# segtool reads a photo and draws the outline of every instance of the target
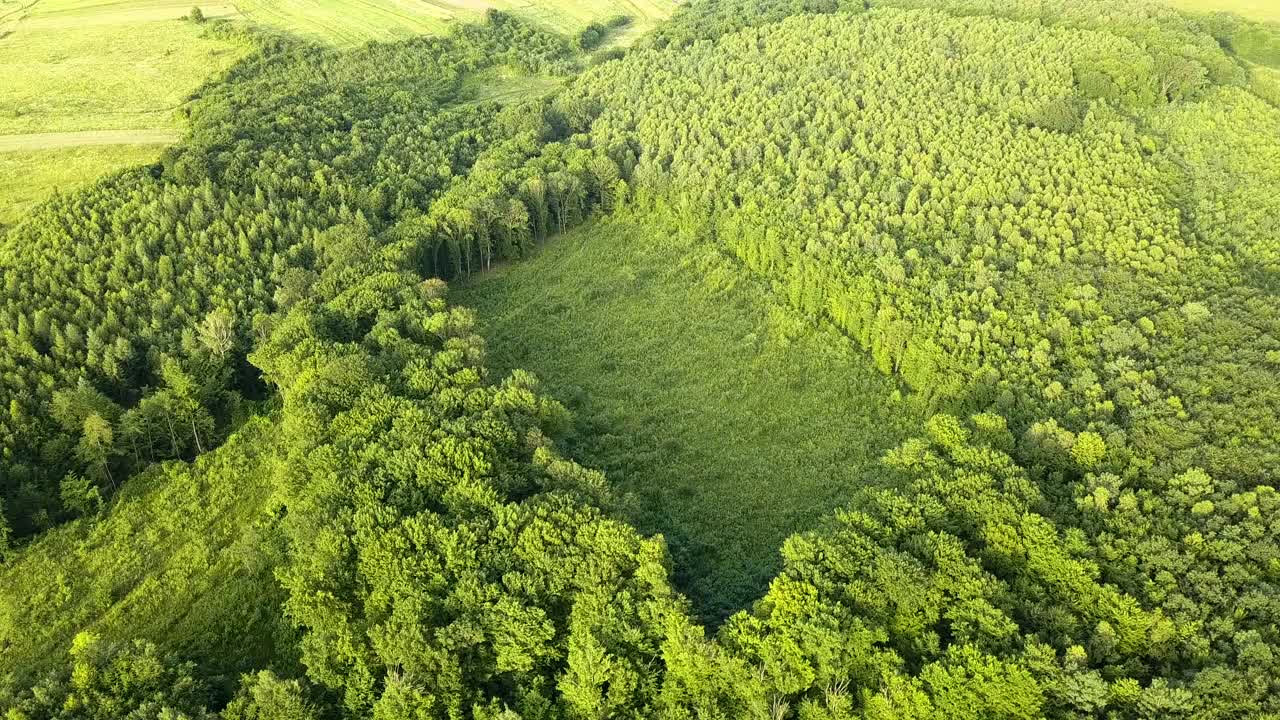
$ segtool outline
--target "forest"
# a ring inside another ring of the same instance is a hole
[[[1195,720],[1280,717],[1280,82],[1280,26],[1225,12],[1195,13],[1144,0],[691,0],[626,47],[609,42],[634,22],[619,14],[567,34],[497,9],[442,34],[337,47],[246,21],[199,18],[199,32],[242,53],[182,103],[183,136],[157,158],[41,202],[0,235],[0,708],[5,719],[320,720],[637,718]]]

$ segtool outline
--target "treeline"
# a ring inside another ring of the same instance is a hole
[[[364,223],[376,230],[423,212],[433,199],[469,168],[488,144],[515,131],[493,103],[445,108],[455,96],[464,73],[500,63],[555,72],[567,69],[571,52],[565,40],[493,12],[483,24],[461,26],[447,37],[378,44],[343,53],[256,31],[241,39],[256,44],[256,53],[201,90],[185,110],[190,116],[190,133],[155,166],[123,172],[85,190],[47,202],[0,240],[0,447],[0,526],[22,537],[96,504],[122,478],[156,460],[189,457],[216,444],[237,419],[241,399],[259,397],[264,390],[243,358],[261,332],[258,316],[290,300],[307,282],[309,258],[322,250],[315,237],[336,223]],[[244,37],[246,31],[230,24],[210,23],[210,32]]]
[[[729,0],[722,2],[690,4],[647,38],[645,45],[656,48],[686,47],[700,41],[710,41],[749,27],[757,27],[800,14],[860,13],[875,8],[894,8],[936,10],[960,17],[998,18],[1039,23],[1051,27],[1101,31],[1129,39],[1145,49],[1158,70],[1166,99],[1173,99],[1203,82],[1242,84],[1246,72],[1220,49],[1234,38],[1246,37],[1249,29],[1260,27],[1224,12],[1201,18],[1182,13],[1157,0],[1137,0],[1123,4],[1107,0],[1070,0],[1049,4],[1033,0],[790,0]],[[1084,78],[1095,82],[1105,78]]]

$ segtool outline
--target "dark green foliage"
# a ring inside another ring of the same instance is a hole
[[[1069,96],[1045,101],[1029,111],[1026,120],[1032,126],[1063,133],[1069,133],[1077,130],[1081,127],[1088,107],[1076,98]]]
[[[585,27],[575,36],[575,43],[578,48],[585,51],[593,50],[601,44],[604,40],[608,29],[603,24],[592,22]]]
[[[320,300],[296,306],[279,319],[269,341],[252,358],[283,395],[285,519],[291,559],[279,575],[290,596],[284,612],[307,632],[302,658],[314,680],[340,693],[347,711],[394,717],[428,717],[509,706],[525,714],[554,701],[557,682],[568,704],[637,707],[644,702],[649,659],[658,649],[663,617],[682,607],[667,583],[662,545],[603,515],[596,506],[609,496],[602,476],[556,457],[543,433],[563,423],[564,409],[539,397],[532,377],[519,372],[497,385],[484,384],[481,343],[471,331],[471,312],[447,308],[431,287],[395,267],[393,246],[353,262],[330,266],[317,282]]]
[[[1204,20],[1207,30],[1222,44],[1228,47],[1240,57],[1248,61],[1280,70],[1280,27],[1273,23],[1269,24],[1254,23],[1231,13],[1219,12],[1213,14]]]

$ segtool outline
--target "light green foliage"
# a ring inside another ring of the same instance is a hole
[[[321,710],[306,697],[306,691],[298,680],[283,680],[270,671],[262,671],[256,674],[244,677],[237,695],[222,713],[223,720],[318,720],[322,717]]]
[[[778,546],[793,530],[811,525],[858,490],[881,453],[918,425],[918,411],[893,399],[894,387],[829,328],[817,331],[783,308],[771,308],[764,292],[751,282],[738,282],[733,264],[675,241],[671,229],[636,218],[590,224],[549,242],[532,258],[498,268],[454,289],[450,300],[473,307],[496,369],[528,368],[542,378],[548,393],[569,403],[576,425],[565,446],[570,455],[605,472],[612,485],[635,496],[631,517],[644,532],[661,532],[671,546],[678,581],[704,619],[719,620],[758,597],[779,567]]]
[[[55,720],[66,718],[89,720],[149,719],[164,720],[201,720],[215,717],[205,713],[212,696],[207,685],[195,675],[195,665],[163,652],[152,643],[140,642],[113,644],[85,631],[76,636],[69,649],[70,667],[45,677],[39,684],[26,691],[0,686],[0,707],[7,710],[6,718],[17,720]]]
[[[1106,447],[1105,442],[1101,436],[1094,432],[1088,431],[1078,434],[1071,448],[1071,454],[1076,463],[1083,469],[1088,470],[1095,469],[1106,456]]]
[[[1279,307],[1271,293],[1274,234],[1264,159],[1280,148],[1276,111],[1236,86],[1244,77],[1211,37],[1168,11],[1111,28],[1091,8],[1116,6],[1093,2],[1074,4],[1050,25],[969,16],[987,6],[976,0],[935,3],[958,15],[890,10],[797,17],[675,51],[650,50],[591,70],[572,85],[562,104],[588,103],[600,109],[588,133],[592,147],[627,158],[632,195],[643,208],[672,215],[689,236],[709,238],[775,287],[798,311],[831,319],[870,352],[878,366],[930,398],[960,399],[1004,413],[1021,429],[1051,416],[1071,431],[1096,431],[1129,472],[1165,472],[1199,466],[1246,483],[1280,458],[1277,436],[1266,428],[1280,398],[1256,359],[1244,373],[1228,370],[1227,356],[1259,358],[1274,348]],[[1195,132],[1222,126],[1200,115],[1211,112],[1251,126],[1236,137],[1251,154],[1225,166]],[[714,19],[689,27],[678,20],[653,45],[668,47],[724,31]],[[1067,100],[1088,109],[1077,128],[1039,120],[1046,104]],[[1032,17],[1040,4],[1000,4],[1001,16]],[[1213,430],[1220,416],[1240,430],[1222,435]],[[1228,391],[1225,384],[1242,382],[1249,392]]]
[[[244,427],[220,449],[191,466],[179,463],[155,468],[129,481],[128,489],[100,513],[47,532],[35,542],[9,555],[0,570],[0,673],[40,674],[57,662],[77,632],[88,629],[112,644],[142,638],[202,659],[214,669],[233,672],[245,671],[278,655],[274,644],[283,627],[270,606],[280,598],[270,569],[280,560],[269,536],[274,519],[269,513],[270,473],[265,455],[276,436],[267,420],[257,420]]]
[[[1173,514],[1152,505],[1162,493],[1143,491],[1142,503],[1112,517],[1102,508],[1089,530],[1121,541],[1097,549],[1079,541],[1079,531],[1060,527],[1036,510],[1046,503],[1029,477],[999,448],[1012,442],[999,417],[985,414],[965,424],[945,415],[930,420],[928,439],[908,440],[885,459],[907,481],[899,491],[869,490],[824,529],[795,536],[784,545],[785,567],[752,613],[736,615],[720,632],[721,641],[759,668],[767,691],[817,701],[842,683],[879,690],[863,695],[866,717],[1040,717],[1051,709],[1062,714],[1114,711],[1122,717],[1185,717],[1197,707],[1204,711],[1232,710],[1251,717],[1268,706],[1274,659],[1266,647],[1273,632],[1267,620],[1208,621],[1224,612],[1216,603],[1249,603],[1227,579],[1192,599],[1152,592],[1140,579],[1111,582],[1135,567],[1140,574],[1166,567],[1171,590],[1188,570],[1166,564],[1179,554],[1140,516],[1152,511],[1175,534]],[[1272,558],[1278,545],[1257,527],[1245,531],[1262,545],[1203,561],[1240,580],[1257,572],[1263,561],[1244,558]],[[1184,688],[1135,669],[1166,666],[1206,663]],[[1269,489],[1235,499],[1265,517],[1275,517],[1274,494]],[[1214,485],[1204,473],[1189,473],[1183,481],[1189,503]],[[1254,596],[1266,617],[1275,612],[1273,604]],[[903,667],[920,667],[919,672],[900,675]],[[1194,549],[1181,557],[1193,563]]]
[[[1267,706],[1266,684],[1257,677],[1277,673],[1274,645],[1280,639],[1270,619],[1280,614],[1276,591],[1279,544],[1269,525],[1280,510],[1280,497],[1271,483],[1245,490],[1199,470],[1192,470],[1148,488],[1107,474],[1089,475],[1072,486],[1076,504],[1084,514],[1081,530],[1090,537],[1106,537],[1106,544],[1089,547],[1093,556],[1117,586],[1163,608],[1178,626],[1196,631],[1177,633],[1186,653],[1204,658],[1205,668],[1189,687],[1205,705],[1249,714]],[[1227,668],[1223,651],[1242,664]]]

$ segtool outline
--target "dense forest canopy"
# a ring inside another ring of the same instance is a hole
[[[313,236],[340,222],[361,222],[378,231],[417,213],[473,163],[482,148],[500,134],[496,105],[445,106],[458,92],[462,74],[502,63],[551,69],[568,51],[567,42],[499,15],[485,26],[469,26],[446,38],[377,45],[342,53],[259,32],[241,40],[256,43],[260,51],[205,89],[187,106],[193,120],[189,136],[157,165],[109,177],[90,189],[50,201],[3,238],[5,351],[0,357],[5,417],[0,419],[7,513],[19,535],[42,529],[76,507],[59,501],[59,484],[68,473],[93,476],[100,485],[163,458],[187,457],[211,445],[235,419],[242,390],[252,398],[255,384],[243,361],[256,316],[306,290],[308,255],[320,251]],[[97,434],[83,432],[86,422],[100,429]]]
[[[588,54],[619,21],[570,41],[495,12],[446,36],[336,51],[224,23],[208,29],[253,45],[253,53],[189,101],[190,133],[160,161],[46,203],[0,239],[0,554],[0,705],[11,718],[1016,718],[1236,718],[1280,716],[1280,389],[1280,193],[1280,109],[1252,64],[1272,62],[1273,29],[1228,16],[1192,18],[1144,1],[708,0],[691,3],[629,51]],[[933,418],[889,453],[851,502],[782,544],[782,568],[759,601],[708,629],[675,585],[666,541],[638,533],[608,479],[556,450],[568,413],[527,371],[491,374],[472,311],[448,303],[446,283],[525,256],[573,225],[627,221],[682,238],[768,288],[774,300],[865,353]],[[464,80],[497,67],[565,78],[560,91],[514,102],[467,102]]]

